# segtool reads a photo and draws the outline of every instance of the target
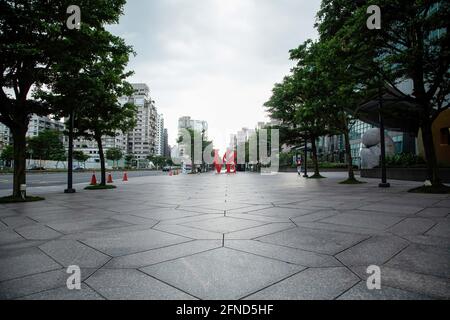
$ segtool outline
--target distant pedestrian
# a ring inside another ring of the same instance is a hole
[[[298,175],[301,175],[302,173],[302,164],[303,162],[301,158],[300,158],[298,159],[297,160],[297,169]]]

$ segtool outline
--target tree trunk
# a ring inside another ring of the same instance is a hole
[[[96,137],[95,139],[98,145],[99,153],[101,168],[101,181],[100,185],[102,186],[106,186],[106,176],[105,157],[104,152],[102,144],[102,139],[97,136]]]
[[[314,176],[320,176],[319,164],[318,160],[317,151],[316,141],[315,137],[311,137],[312,149],[312,159],[314,166]]]
[[[439,177],[439,171],[436,154],[435,149],[433,136],[432,129],[432,124],[428,121],[421,126],[422,132],[422,136],[425,154],[427,166],[427,175],[433,186],[441,186],[441,181]]]
[[[351,152],[350,137],[348,128],[344,130],[345,146],[345,150],[348,166],[348,179],[351,180],[355,180],[355,176],[353,168],[353,160]]]
[[[15,128],[11,130],[13,138],[14,158],[14,167],[13,190],[13,198],[17,199],[21,199],[21,185],[26,183],[26,135],[27,129],[19,128]]]

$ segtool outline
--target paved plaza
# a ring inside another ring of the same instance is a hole
[[[338,185],[346,176],[341,173],[325,173],[327,180],[306,180],[294,174],[280,174],[273,176],[241,173],[236,175],[193,175],[138,177],[127,183],[118,183],[118,189],[105,191],[85,191],[78,185],[78,194],[70,195],[61,194],[61,186],[31,189],[32,195],[45,195],[47,201],[24,204],[0,205],[0,299],[246,299],[250,300],[281,299],[450,299],[450,195],[411,195],[407,191],[418,183],[393,181],[391,189],[378,189],[378,180],[364,179],[369,183],[362,185]],[[82,290],[67,290],[67,270],[72,264],[81,267]],[[368,290],[366,283],[369,265],[381,266],[382,290]]]

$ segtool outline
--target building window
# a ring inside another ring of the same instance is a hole
[[[442,128],[440,131],[440,144],[443,145],[450,146],[450,128]]]

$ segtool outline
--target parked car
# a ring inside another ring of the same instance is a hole
[[[173,169],[171,168],[173,167],[168,166],[164,166],[166,167],[163,167],[162,171],[164,172],[168,172]]]
[[[47,170],[43,167],[33,166],[35,167],[33,167],[28,170],[33,171],[45,171]]]
[[[74,171],[77,172],[84,172],[85,170],[85,169],[81,167],[78,167],[74,168]]]
[[[183,174],[191,174],[193,172],[192,167],[192,165],[190,164],[183,164],[182,169]]]

